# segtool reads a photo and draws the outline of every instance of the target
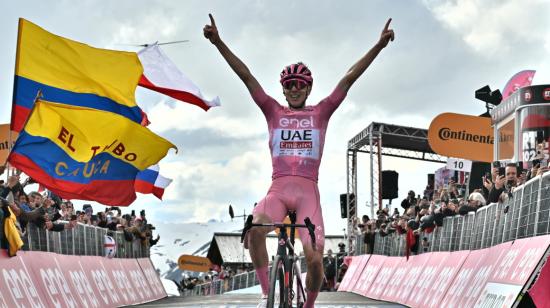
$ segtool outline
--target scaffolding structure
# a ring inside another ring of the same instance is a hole
[[[382,208],[382,156],[388,156],[432,162],[441,163],[446,163],[447,157],[436,154],[429,145],[428,140],[428,129],[423,129],[382,123],[372,122],[370,125],[348,141],[347,154],[347,222],[348,246],[350,252],[354,251],[353,246],[353,220],[357,218],[357,197],[350,202],[350,194],[357,196],[357,158],[359,153],[365,153],[369,154],[370,162],[370,199],[371,217],[374,217],[374,207]]]

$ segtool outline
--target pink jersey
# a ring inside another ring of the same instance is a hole
[[[266,94],[262,88],[255,90],[252,97],[265,115],[268,125],[273,171],[272,178],[275,179],[284,176],[301,176],[317,182],[319,168],[323,152],[326,131],[330,117],[346,96],[345,92],[336,87],[332,93],[315,106],[306,106],[300,110],[293,110],[280,104],[274,99]]]

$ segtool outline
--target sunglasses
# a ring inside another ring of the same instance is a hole
[[[283,82],[283,84],[282,84],[284,89],[291,90],[294,86],[297,90],[301,90],[307,87],[309,85],[305,81],[297,79],[291,79],[293,80],[288,80]]]

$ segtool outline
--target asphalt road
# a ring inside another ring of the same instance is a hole
[[[184,297],[170,297],[146,304],[139,305],[138,307],[160,308],[163,307],[198,307],[202,308],[213,307],[219,308],[256,307],[259,301],[259,294],[225,294],[223,295]],[[399,308],[406,307],[399,304],[378,301],[369,299],[356,294],[344,292],[321,292],[318,297],[315,306],[319,308],[338,308],[342,307],[350,308],[354,307],[359,308],[367,307],[372,308],[376,307],[385,308]]]

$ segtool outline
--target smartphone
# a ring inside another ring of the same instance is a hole
[[[499,175],[499,176],[503,176],[507,175],[505,173],[505,167],[499,167],[498,171]]]
[[[517,163],[517,176],[519,177],[523,172],[524,171],[523,166],[523,162],[521,161]]]

